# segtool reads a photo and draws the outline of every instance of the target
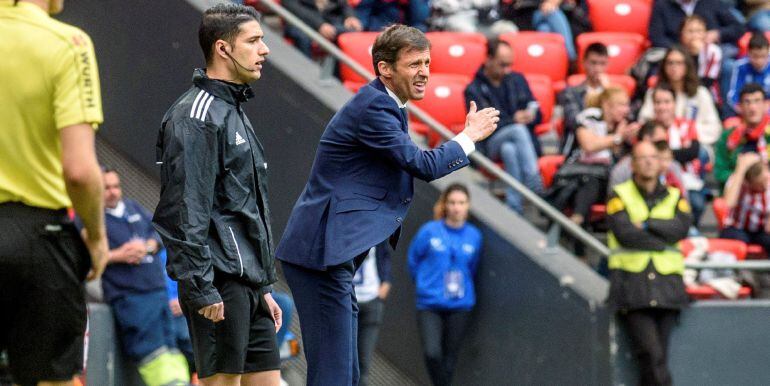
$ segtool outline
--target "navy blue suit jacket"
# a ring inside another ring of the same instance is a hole
[[[449,141],[434,150],[424,151],[412,142],[407,131],[406,111],[399,108],[395,100],[389,96],[384,85],[378,78],[364,87],[334,115],[322,135],[308,182],[296,203],[276,252],[277,259],[319,271],[349,261],[390,237],[391,244],[394,248],[413,195],[413,176],[429,182],[470,164],[459,142]]]

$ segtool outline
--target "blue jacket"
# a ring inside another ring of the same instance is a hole
[[[752,83],[757,83],[764,89],[766,94],[770,95],[770,64],[765,67],[762,71],[756,71],[747,58],[743,58],[736,61],[733,68],[730,85],[727,95],[729,101],[734,108],[739,103],[739,97],[741,89],[747,84]]]
[[[682,22],[686,17],[685,12],[675,0],[656,0],[654,4],[649,23],[649,39],[654,47],[668,48],[673,45],[679,43],[679,30]],[[715,29],[720,32],[720,42],[735,44],[744,32],[745,28],[737,18],[730,12],[730,8],[721,0],[698,0],[693,13],[703,18],[706,22],[707,30]]]
[[[459,142],[450,141],[430,151],[421,150],[409,137],[406,114],[388,94],[384,85],[378,78],[364,87],[333,116],[322,135],[308,181],[294,207],[276,252],[276,258],[300,266],[321,270],[350,260],[389,238],[394,248],[413,196],[413,177],[431,181],[470,164]]]
[[[427,19],[430,15],[430,8],[427,0],[362,0],[355,8],[356,15],[361,21],[366,31],[380,31],[389,26],[396,23],[405,24],[419,29],[423,31],[427,31]]]
[[[140,293],[165,289],[165,281],[163,261],[156,255],[146,255],[141,264],[114,263],[107,265],[102,277],[102,284],[105,301],[110,302],[128,293]],[[150,213],[138,203],[132,200],[123,198],[126,209],[122,217],[116,217],[108,213],[105,216],[106,232],[110,250],[118,248],[133,238],[154,239],[160,243],[159,237],[152,226]]]
[[[420,229],[410,245],[408,253],[408,261],[410,272],[415,283],[417,309],[422,310],[470,310],[475,304],[474,279],[478,265],[482,244],[482,237],[480,232],[473,224],[466,223],[462,228],[454,229],[446,226],[443,220],[436,220],[424,224]],[[446,274],[453,270],[461,272],[463,280],[464,296],[457,298],[447,297],[445,291]]]

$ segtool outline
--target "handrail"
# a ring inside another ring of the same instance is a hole
[[[568,218],[489,159],[479,152],[473,152],[469,158],[510,187],[514,189],[535,206],[555,223],[548,232],[549,243],[554,244],[558,241],[559,227],[563,228],[570,234],[601,255],[607,258],[610,254],[610,249],[596,238]],[[352,69],[361,76],[368,80],[374,79],[374,75],[305,23],[273,0],[260,0],[261,3],[283,19],[287,23],[297,28],[309,37],[325,51]],[[741,269],[770,271],[770,261],[743,261],[734,263],[686,262],[685,267],[693,269]],[[437,132],[447,141],[456,135],[414,104],[407,104],[408,110],[433,130]]]
[[[504,183],[518,192],[547,216],[573,236],[603,256],[609,256],[609,249],[601,242],[589,233],[574,223],[544,200],[479,152],[474,152],[468,157]],[[339,49],[336,45],[326,39],[286,9],[272,0],[259,0],[263,5],[279,16],[287,23],[298,29],[308,36],[325,51],[352,69],[361,76],[369,80],[374,79],[374,75]],[[418,107],[413,104],[407,104],[408,110],[433,130],[439,133],[443,138],[448,140],[454,137],[454,133],[449,130]]]

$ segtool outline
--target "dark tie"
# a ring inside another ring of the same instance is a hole
[[[404,107],[399,109],[401,113],[403,120],[404,123],[406,123],[408,122],[407,113],[407,109]]]

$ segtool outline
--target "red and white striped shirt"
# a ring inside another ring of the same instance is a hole
[[[731,209],[729,214],[725,221],[725,225],[749,232],[754,232],[763,231],[770,212],[770,185],[764,191],[751,191],[745,183],[741,188],[737,205]]]

